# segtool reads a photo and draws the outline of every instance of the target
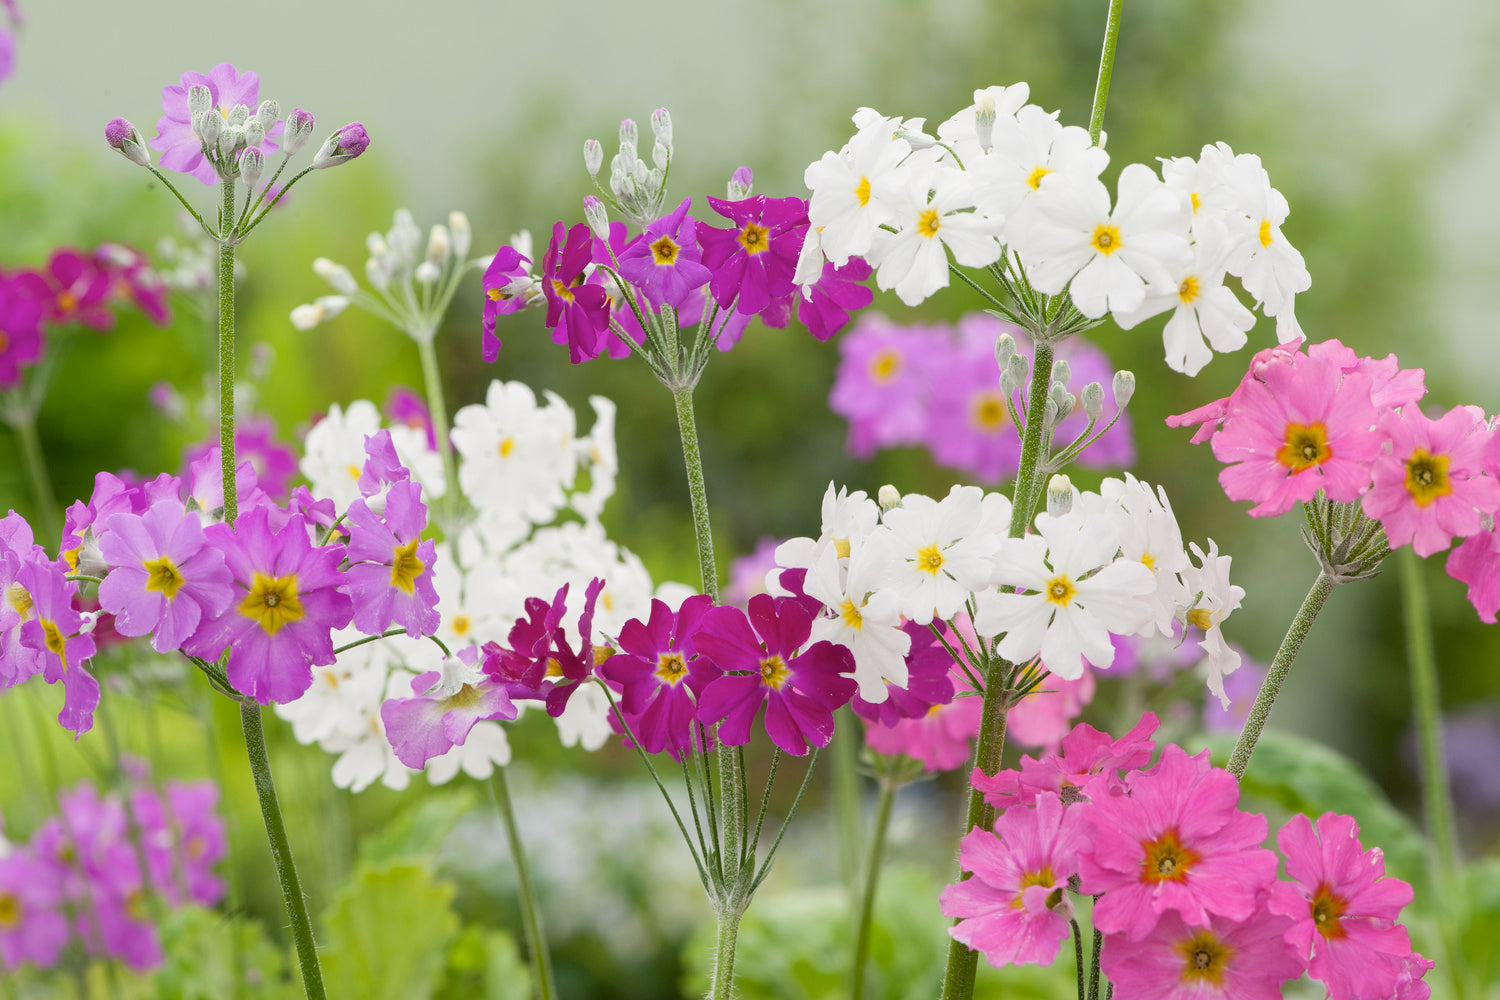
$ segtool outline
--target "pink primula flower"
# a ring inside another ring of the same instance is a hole
[[[1281,1000],[1283,983],[1298,977],[1305,967],[1283,937],[1288,921],[1261,908],[1242,922],[1216,916],[1201,926],[1190,926],[1175,914],[1165,914],[1152,932],[1139,941],[1117,934],[1106,937],[1100,967],[1114,988],[1115,1000]]]
[[[24,566],[17,578],[31,598],[33,617],[23,623],[20,635],[21,643],[39,654],[43,674],[48,684],[63,683],[65,691],[63,708],[58,723],[78,736],[92,727],[93,713],[100,700],[100,685],[84,665],[97,649],[92,634],[82,633],[83,618],[71,604],[79,586],[66,581],[63,571],[56,563],[37,561]]]
[[[69,921],[63,909],[61,884],[47,865],[41,863],[25,848],[0,858],[0,966],[13,971],[26,961],[46,970],[57,962],[70,937]]]
[[[388,739],[398,759],[409,768],[421,769],[431,760],[463,744],[478,721],[496,719],[513,720],[519,714],[504,685],[483,674],[477,666],[479,647],[471,645],[444,660],[441,671],[428,671],[412,681],[413,698],[392,698],[383,703],[380,713]]]
[[[1002,771],[991,777],[976,767],[971,774],[971,783],[997,809],[1004,810],[1016,804],[1030,805],[1041,792],[1056,792],[1068,803],[1078,801],[1083,789],[1102,776],[1109,786],[1125,791],[1118,771],[1142,767],[1150,761],[1155,745],[1151,737],[1159,724],[1158,716],[1148,711],[1132,730],[1118,740],[1086,724],[1078,724],[1061,740],[1061,753],[1049,753],[1038,759],[1022,756],[1017,770]]]

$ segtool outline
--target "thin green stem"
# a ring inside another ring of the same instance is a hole
[[[1404,618],[1413,702],[1420,741],[1424,812],[1428,834],[1435,844],[1438,884],[1446,896],[1457,888],[1458,864],[1453,806],[1451,799],[1442,736],[1441,707],[1429,605],[1422,561],[1410,547],[1404,547],[1399,556]]]
[[[307,905],[296,870],[279,805],[266,747],[260,705],[250,702],[240,702],[240,712],[245,744],[274,864],[278,875],[296,949],[306,997],[310,1000],[327,1000]]]
[[[847,707],[839,710],[832,743],[832,755],[833,817],[836,827],[841,875],[845,884],[853,886],[858,876],[862,836],[860,808],[861,781],[858,769],[858,757],[860,750],[859,731],[851,711]]]
[[[1071,938],[1074,946],[1077,993],[1079,1000],[1087,1000],[1085,989],[1085,971],[1083,959],[1083,951],[1080,926],[1075,918],[1070,918],[1069,921]]]
[[[540,912],[524,850],[516,823],[504,767],[496,767],[491,784],[506,832],[512,859],[516,872],[523,923],[538,1000],[556,1000],[557,995],[550,954],[543,929]]]
[[[1228,762],[1227,769],[1238,779],[1242,778],[1283,683],[1313,622],[1336,584],[1326,573],[1320,571],[1288,629],[1279,647]]]
[[[423,372],[427,401],[439,452],[442,459],[446,489],[443,505],[451,512],[460,495],[456,466],[449,434],[448,415],[434,343],[435,333],[425,338],[417,338],[420,362]]]
[[[206,234],[212,238],[218,238],[219,234],[209,227],[202,217],[171,183],[155,166],[147,165],[147,169],[172,193],[200,226]]]
[[[235,448],[235,391],[236,369],[234,269],[236,235],[230,230],[234,217],[235,201],[233,180],[222,180],[221,237],[219,241],[218,308],[219,409],[222,483],[223,487],[224,520],[232,526],[237,516],[237,490]]]
[[[17,414],[13,426],[17,435],[27,476],[38,506],[36,521],[41,537],[45,540],[60,539],[61,531],[57,504],[38,437],[34,410],[28,409]]]
[[[1092,143],[1098,146],[1103,129],[1103,123],[1109,88],[1111,80],[1122,5],[1122,0],[1110,0],[1093,105],[1090,121],[1089,130]]]
[[[1100,983],[1100,961],[1103,943],[1103,937],[1096,925],[1091,927],[1091,961],[1089,971],[1089,976],[1087,1000],[1098,1000]],[[1098,897],[1094,898],[1096,905]]]
[[[888,777],[882,777],[879,782],[873,829],[866,860],[860,894],[850,996],[854,1000],[865,1000],[866,971],[873,920],[874,906],[890,820],[897,784]]]
[[[738,930],[741,914],[738,910],[727,909],[719,911],[715,951],[715,961],[708,1000],[730,1000],[732,993],[732,976],[736,950]]]
[[[720,600],[707,496],[693,406],[693,389],[690,385],[672,389],[687,475],[698,554],[702,591],[717,604]]]

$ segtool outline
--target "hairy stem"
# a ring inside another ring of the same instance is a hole
[[[1112,74],[1122,4],[1122,0],[1110,0],[1093,105],[1090,121],[1089,130],[1092,143],[1098,146],[1102,132],[1104,116]]]
[[[446,489],[443,504],[448,511],[453,511],[460,493],[452,446],[449,436],[449,427],[444,394],[432,335],[425,338],[417,338],[420,361],[423,372],[427,401],[439,453],[442,459]]]
[[[235,402],[234,395],[236,376],[235,313],[234,271],[236,236],[231,230],[235,208],[234,181],[226,179],[222,181],[223,204],[221,209],[220,224],[218,290],[218,358],[221,466],[223,490],[224,520],[232,525],[237,517],[237,492],[235,446]]]
[[[491,784],[504,826],[516,875],[524,929],[530,956],[531,967],[538,1000],[555,1000],[557,995],[551,960],[529,867],[516,823],[504,767],[496,767]]]
[[[717,604],[720,600],[709,511],[693,406],[693,390],[691,385],[672,389],[687,475],[703,593],[707,595]]]
[[[852,975],[851,1000],[864,1000],[866,974],[875,900],[891,813],[897,787],[896,783],[886,776],[879,781],[873,830],[866,859],[863,882],[861,887]]]

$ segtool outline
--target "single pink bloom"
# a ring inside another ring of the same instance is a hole
[[[1381,521],[1392,549],[1409,543],[1422,558],[1447,548],[1455,537],[1467,537],[1483,530],[1481,512],[1493,515],[1500,504],[1500,483],[1484,472],[1484,451],[1492,436],[1482,410],[1473,406],[1457,406],[1434,422],[1414,406],[1381,415],[1380,427],[1390,437],[1391,449],[1375,459],[1372,487],[1363,500],[1364,514]]]
[[[1076,680],[1067,680],[1052,674],[1044,679],[1036,690],[1027,695],[1011,711],[1007,720],[1007,739],[1021,746],[1053,749],[1070,730],[1074,721],[1095,696],[1096,684],[1092,669],[1085,663],[1083,673]]]
[[[1139,941],[1117,934],[1106,937],[1100,967],[1114,987],[1115,1000],[1280,1000],[1284,983],[1299,976],[1305,967],[1283,937],[1288,921],[1260,907],[1242,922],[1216,916],[1200,927],[1189,926],[1175,914],[1165,914],[1150,935]]]
[[[1403,906],[1413,901],[1413,888],[1406,882],[1385,875],[1383,853],[1378,849],[1364,850],[1358,839],[1358,826],[1352,817],[1326,813],[1317,820],[1317,832],[1306,815],[1295,815],[1278,834],[1277,842],[1287,861],[1287,873],[1293,881],[1276,883],[1269,908],[1294,920],[1285,937],[1304,959],[1310,955],[1309,974],[1326,986],[1330,1000],[1393,996],[1412,950],[1406,929],[1395,922]]]
[[[975,828],[961,842],[960,865],[974,877],[945,887],[940,898],[943,916],[962,918],[948,930],[954,939],[983,954],[992,967],[1008,964],[1052,964],[1068,932],[1072,908],[1067,896],[1068,879],[1077,871],[1077,859],[1087,846],[1086,827],[1077,811],[1066,809],[1058,797],[1047,792],[1037,797],[1035,806],[1010,809],[997,818],[992,831]]]

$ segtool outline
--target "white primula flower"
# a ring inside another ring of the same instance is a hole
[[[1024,259],[1033,287],[1046,294],[1060,294],[1066,287],[1075,306],[1085,317],[1098,318],[1107,312],[1128,313],[1141,307],[1148,283],[1171,284],[1171,275],[1189,258],[1188,213],[1180,200],[1143,164],[1130,164],[1120,173],[1117,204],[1111,212],[1108,192],[1102,183],[1070,172],[1044,178],[1026,234],[1013,234],[1014,245],[1025,247]]]
[[[962,609],[971,594],[987,587],[994,571],[993,559],[1003,536],[991,529],[997,508],[985,504],[983,491],[973,486],[955,486],[941,502],[919,494],[904,494],[901,506],[886,512],[882,524],[891,533],[896,566],[892,582],[901,597],[901,612],[919,624],[928,624],[935,618],[950,619]]]
[[[375,695],[365,705],[358,731],[350,734],[341,733],[322,742],[323,750],[340,755],[333,766],[332,775],[335,786],[357,792],[361,791],[377,780],[387,787],[397,790],[403,789],[409,784],[412,771],[397,759],[386,735],[379,708],[388,697],[410,697],[413,673],[397,668],[383,679],[379,688],[371,687]]]
[[[576,431],[573,411],[556,394],[547,393],[547,406],[539,407],[534,393],[525,383],[491,381],[484,405],[465,406],[455,414],[452,441],[463,460],[459,472],[460,485],[469,501],[481,511],[516,511],[537,524],[549,522],[566,502],[565,490],[573,485],[577,462],[573,447]]]
[[[1287,241],[1280,229],[1289,214],[1289,206],[1280,192],[1273,188],[1258,156],[1243,154],[1236,157],[1228,172],[1232,207],[1226,218],[1232,243],[1227,263],[1228,272],[1240,278],[1245,290],[1256,299],[1265,315],[1277,319],[1278,340],[1283,343],[1298,339],[1301,333],[1294,316],[1294,295],[1309,289],[1311,280],[1301,253]]]
[[[993,135],[993,149],[989,156],[965,163],[975,182],[976,203],[983,214],[1007,220],[1003,238],[1016,250],[1025,250],[1023,236],[1034,196],[1047,176],[1058,173],[1096,180],[1110,159],[1104,149],[1093,145],[1087,130],[1059,124],[1055,115],[1030,104],[1019,109],[1014,117],[999,117]]]
[[[498,721],[482,720],[475,724],[462,744],[456,745],[449,751],[428,761],[423,771],[431,785],[441,785],[455,777],[459,770],[478,780],[486,780],[493,774],[494,768],[507,766],[511,759],[511,749],[503,726]]]
[[[576,442],[579,463],[589,473],[590,485],[586,492],[576,492],[571,495],[571,506],[587,520],[597,520],[607,500],[614,494],[619,465],[615,437],[616,403],[604,396],[590,396],[589,401],[595,411],[595,420],[589,434]]]
[[[790,569],[810,569],[825,548],[834,548],[839,559],[847,559],[854,547],[863,542],[877,527],[880,515],[879,506],[862,491],[848,492],[846,487],[837,487],[830,481],[821,502],[821,526],[819,539],[800,537],[789,539],[778,546],[773,554],[777,565],[767,573],[766,591],[774,596],[790,596],[780,584],[781,572]]]
[[[883,290],[894,290],[904,303],[913,307],[949,283],[949,251],[960,266],[983,267],[999,259],[1001,248],[997,238],[1004,221],[974,211],[973,184],[965,173],[938,165],[930,159],[926,166],[914,166],[908,175],[888,177],[879,190],[880,197],[892,204],[894,232],[884,229],[875,234],[868,256],[869,263],[877,268],[876,283]]]
[[[1123,479],[1107,478],[1101,483],[1100,494],[1105,504],[1105,511],[1114,522],[1120,544],[1120,556],[1140,563],[1152,571],[1156,582],[1155,590],[1145,598],[1151,609],[1151,618],[1143,632],[1148,635],[1154,632],[1166,636],[1173,635],[1173,623],[1180,599],[1181,583],[1178,575],[1191,564],[1184,548],[1180,529],[1164,489],[1140,481],[1126,472]]]
[[[474,562],[466,570],[459,565],[449,544],[444,542],[437,545],[432,581],[438,594],[442,621],[435,635],[454,652],[468,645],[482,645],[489,641],[504,642],[513,623],[524,614],[525,591],[519,579],[505,572],[499,559],[486,555]],[[427,642],[426,646],[441,655],[435,643]]]
[[[1193,556],[1197,558],[1199,567],[1188,566],[1182,573],[1184,588],[1184,602],[1193,601],[1192,605],[1179,607],[1180,616],[1185,623],[1199,628],[1204,634],[1200,644],[1207,657],[1207,686],[1226,709],[1230,703],[1222,679],[1240,666],[1241,655],[1228,644],[1221,631],[1222,624],[1241,603],[1245,590],[1228,582],[1232,556],[1219,556],[1215,541],[1209,539],[1207,554],[1194,543],[1190,545]]]
[[[358,482],[366,460],[365,437],[380,430],[381,418],[375,404],[367,400],[356,400],[343,409],[337,404],[331,405],[327,415],[308,430],[304,443],[304,453],[299,463],[299,472],[309,480],[309,490],[315,497],[331,499],[340,511],[345,511],[352,502],[360,498]]]
[[[1229,170],[1234,158],[1232,151],[1225,143],[1204,146],[1197,160],[1187,157],[1161,158],[1163,181],[1191,210],[1191,231],[1196,239],[1204,226],[1223,227],[1231,207],[1233,194],[1229,187]]]
[[[1157,588],[1153,573],[1139,561],[1118,557],[1119,535],[1111,518],[1085,517],[1081,512],[1055,518],[1043,514],[1036,517],[1037,534],[1007,540],[997,560],[997,583],[1018,587],[1018,593],[987,592],[978,596],[974,625],[980,635],[1002,635],[996,652],[1017,664],[1039,656],[1044,667],[1065,680],[1076,680],[1083,675],[1083,658],[1096,668],[1109,667],[1115,656],[1110,634],[1133,635],[1150,619],[1151,609],[1145,598]]]
[[[993,86],[974,92],[974,103],[955,114],[937,127],[937,136],[941,143],[961,160],[966,170],[992,147],[994,131],[1001,120],[1013,118],[1029,97],[1029,86],[1024,81],[1011,86]],[[987,119],[987,124],[982,124],[982,119]]]
[[[823,603],[833,616],[821,616],[813,621],[810,641],[827,640],[848,648],[853,655],[860,697],[872,703],[883,703],[888,696],[887,682],[904,687],[909,679],[905,658],[910,648],[910,636],[901,629],[900,593],[888,584],[896,565],[889,531],[877,532],[855,549],[848,560],[847,573],[840,565],[842,561],[833,547],[825,547],[809,571],[803,588],[807,594]]]
[[[314,669],[312,685],[297,700],[275,704],[274,711],[279,717],[291,724],[294,738],[303,745],[323,742],[338,735],[348,737],[360,735],[366,723],[370,705],[383,691],[391,660],[386,642],[378,641],[365,643],[340,653],[336,663]],[[333,632],[332,641],[336,648],[366,637],[352,626]]]
[[[850,257],[867,254],[877,228],[892,218],[892,208],[875,197],[874,186],[897,169],[912,149],[906,141],[893,138],[898,121],[877,116],[860,129],[840,152],[825,152],[820,160],[808,166],[804,173],[804,182],[811,192],[808,212],[811,231],[817,233],[817,241],[826,257],[838,266],[844,265]]]

